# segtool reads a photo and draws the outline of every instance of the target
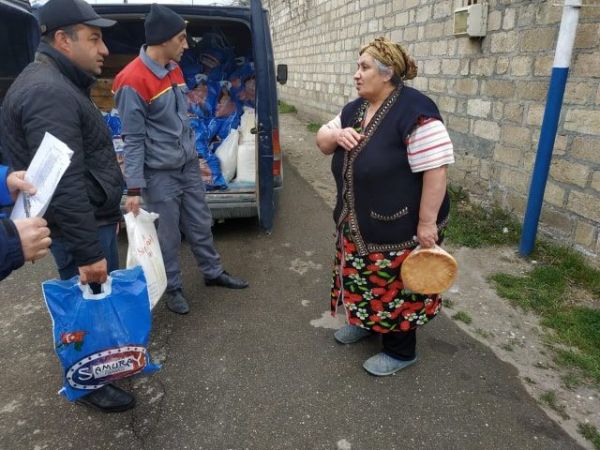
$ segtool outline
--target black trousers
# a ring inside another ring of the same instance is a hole
[[[402,360],[411,360],[415,358],[416,354],[416,328],[407,332],[391,332],[382,334],[383,351],[390,356]]]

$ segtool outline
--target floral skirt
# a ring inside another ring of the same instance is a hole
[[[426,323],[437,315],[441,307],[442,300],[440,295],[424,295],[414,293],[404,288],[400,275],[401,265],[413,249],[395,252],[371,253],[365,256],[360,256],[350,236],[348,223],[344,223],[341,231],[338,235],[331,293],[331,305],[332,315],[335,315],[338,306],[344,304],[349,324],[355,325],[381,333],[387,333],[393,331],[408,331]]]

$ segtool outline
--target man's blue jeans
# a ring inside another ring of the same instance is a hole
[[[102,250],[107,260],[108,273],[119,268],[119,262],[117,242],[117,224],[111,224],[98,227],[98,236]],[[51,251],[55,260],[58,270],[61,279],[65,280],[79,274],[78,267],[75,263],[72,255],[67,249],[63,236],[52,239]]]

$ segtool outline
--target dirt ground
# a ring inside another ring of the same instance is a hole
[[[587,448],[594,448],[591,443],[583,438],[577,430],[579,423],[590,423],[600,429],[600,392],[583,386],[570,390],[565,387],[561,379],[567,373],[553,362],[553,352],[543,341],[544,333],[537,318],[512,307],[507,300],[500,298],[487,280],[488,275],[500,272],[519,275],[528,271],[532,263],[526,262],[517,255],[516,248],[494,247],[471,249],[448,244],[446,248],[455,256],[459,265],[459,274],[456,282],[444,297],[451,300],[452,306],[444,308],[445,314],[452,316],[459,311],[465,311],[472,319],[471,324],[457,323],[465,332],[491,348],[500,359],[515,366],[526,389],[537,400],[544,394],[552,390],[557,397],[553,408],[540,401],[540,405],[550,417],[558,423],[574,438]],[[285,157],[314,188],[318,194],[333,208],[335,196],[335,187],[330,172],[330,158],[322,155],[314,144],[315,135],[307,130],[306,125],[310,121],[295,114],[281,114],[280,118],[281,140]]]

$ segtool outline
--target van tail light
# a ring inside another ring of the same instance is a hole
[[[275,128],[272,133],[272,138],[273,160],[273,174],[276,178],[281,176],[281,151],[279,135],[279,130]]]

